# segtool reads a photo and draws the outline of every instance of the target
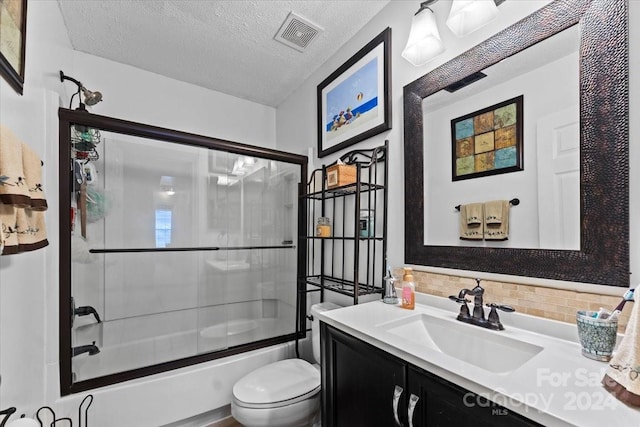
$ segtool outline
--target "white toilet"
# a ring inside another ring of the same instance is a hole
[[[234,385],[231,409],[233,417],[240,423],[246,427],[299,427],[312,425],[319,417],[321,380],[320,375],[320,368],[318,364],[313,365],[303,359],[289,359],[276,362],[259,368],[243,377]],[[311,309],[312,321],[312,339],[313,355],[316,362],[320,364],[320,337],[318,313],[338,308],[336,304],[326,302],[312,305]]]

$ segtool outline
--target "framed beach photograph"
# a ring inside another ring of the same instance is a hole
[[[522,95],[451,120],[452,180],[455,181],[523,170],[523,97]]]
[[[391,28],[387,28],[317,86],[318,142],[318,157],[323,157],[378,134],[391,128],[391,111],[390,88],[391,70],[390,61],[391,39]]]
[[[21,96],[23,92],[25,69],[26,16],[27,14],[27,0],[0,0],[0,74]]]

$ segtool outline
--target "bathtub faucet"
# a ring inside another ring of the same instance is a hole
[[[72,357],[74,357],[80,354],[87,353],[90,355],[95,355],[99,353],[100,349],[95,345],[95,341],[90,345],[84,345],[72,348]]]

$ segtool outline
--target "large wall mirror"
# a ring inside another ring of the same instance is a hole
[[[405,177],[405,263],[617,286],[629,286],[628,143],[628,41],[627,4],[625,0],[557,0],[404,87]],[[452,151],[452,120],[521,95],[523,99],[522,114],[522,170],[503,174],[487,174],[469,179],[453,179],[455,164]],[[459,239],[459,214],[453,206],[467,203],[518,197],[520,204],[511,209],[509,239],[505,241],[468,241]],[[480,71],[487,76],[453,93],[444,89],[469,78]]]

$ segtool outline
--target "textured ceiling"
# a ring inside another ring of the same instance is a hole
[[[387,4],[390,0],[338,1],[301,1],[237,0],[223,1],[199,0],[58,0],[59,5],[74,49],[152,72],[269,106],[277,106],[286,98]],[[308,46],[304,52],[299,52],[273,39],[289,12],[293,12],[324,29]]]

